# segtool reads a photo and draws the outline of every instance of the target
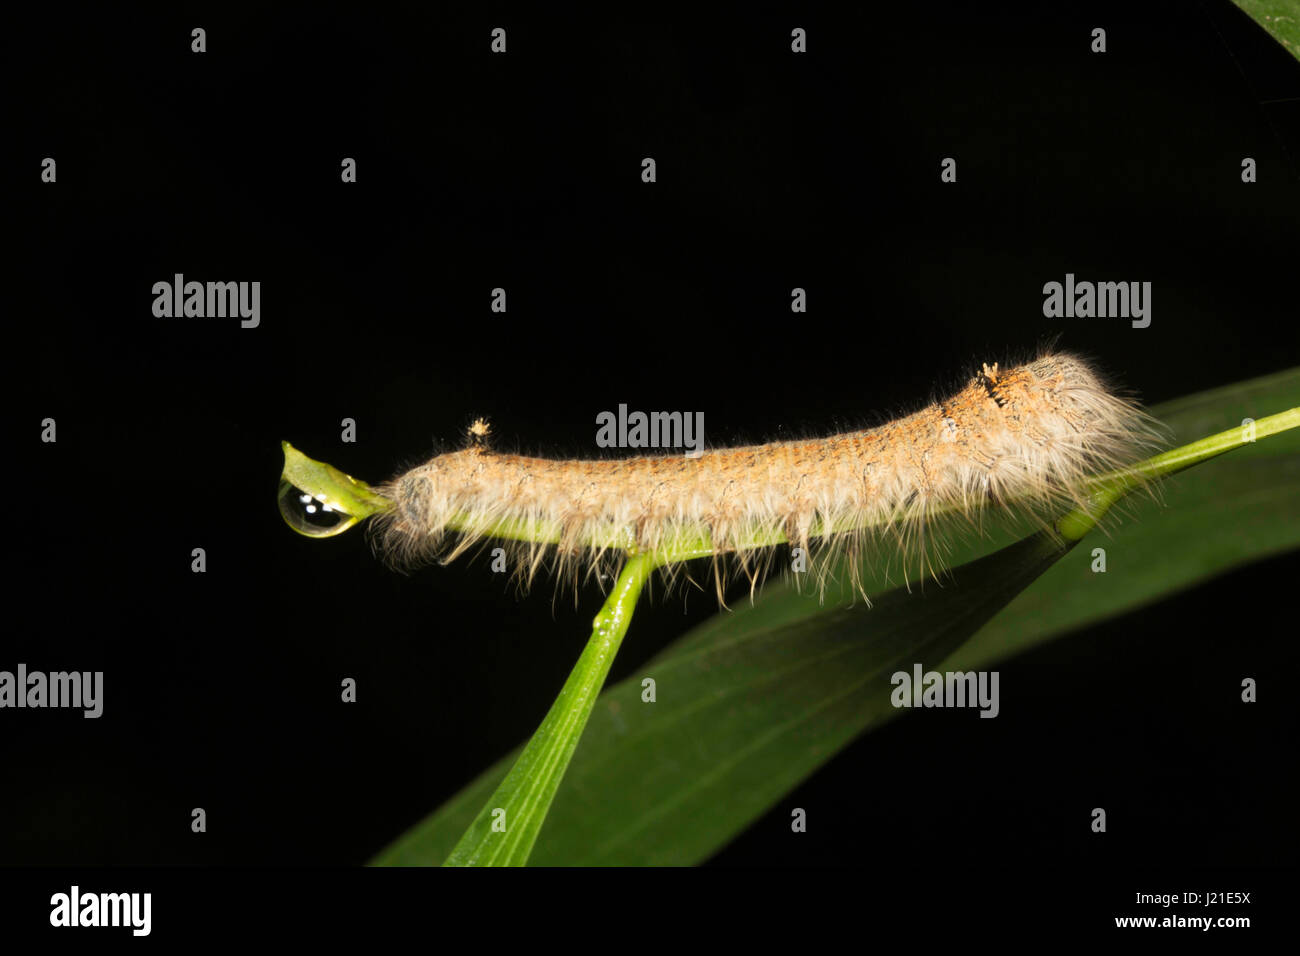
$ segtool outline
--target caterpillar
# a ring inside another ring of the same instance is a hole
[[[506,544],[510,565],[525,588],[544,567],[573,583],[605,575],[629,548],[660,553],[671,578],[690,557],[710,557],[720,602],[729,566],[749,577],[751,592],[778,545],[816,550],[818,568],[846,554],[854,565],[866,549],[890,548],[935,574],[939,520],[949,516],[976,528],[986,510],[1036,515],[1084,502],[1088,477],[1125,466],[1161,443],[1160,427],[1134,400],[1112,390],[1094,367],[1076,354],[1047,352],[1006,370],[985,363],[954,396],[877,427],[811,439],[706,450],[697,457],[665,455],[617,459],[561,460],[500,453],[489,448],[487,423],[475,421],[467,448],[433,457],[376,489],[394,503],[371,523],[372,542],[387,562],[403,570],[435,559],[447,562],[490,539]]]

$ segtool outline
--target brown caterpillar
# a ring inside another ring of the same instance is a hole
[[[842,549],[854,562],[864,547],[889,547],[920,559],[921,570],[935,570],[934,522],[951,514],[975,525],[986,508],[1032,515],[1081,503],[1085,478],[1130,464],[1161,441],[1159,426],[1132,400],[1114,393],[1086,361],[1068,353],[1048,353],[1006,371],[986,364],[955,396],[878,427],[821,438],[706,450],[700,457],[660,456],[607,460],[554,460],[493,452],[485,445],[486,425],[476,421],[470,448],[437,456],[377,489],[396,504],[372,523],[373,542],[389,562],[403,568],[439,558],[445,563],[500,532],[503,523],[528,526],[536,540],[501,540],[524,586],[547,564],[564,580],[604,575],[628,548],[711,557],[720,600],[724,581],[719,558],[725,556],[754,583],[779,542],[806,549],[818,543],[817,566],[830,567],[826,549]],[[680,557],[666,565],[670,576],[683,565]]]

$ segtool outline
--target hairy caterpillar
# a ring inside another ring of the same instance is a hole
[[[447,562],[489,538],[502,538],[511,549],[510,564],[526,586],[545,565],[569,580],[603,574],[630,547],[671,556],[666,568],[671,576],[685,558],[711,556],[720,600],[724,578],[718,558],[725,556],[754,583],[778,543],[806,549],[817,543],[819,567],[828,567],[826,549],[841,549],[854,561],[864,547],[889,547],[920,558],[922,569],[932,568],[935,520],[950,514],[974,524],[988,507],[1028,515],[1083,502],[1085,478],[1129,464],[1159,441],[1159,427],[1134,401],[1113,393],[1087,361],[1067,353],[1048,353],[1006,371],[986,364],[956,395],[881,426],[822,438],[707,450],[700,457],[666,456],[597,460],[555,460],[492,452],[485,443],[486,425],[475,422],[470,448],[436,456],[377,489],[395,504],[372,523],[372,540],[390,563],[404,568],[437,558]]]

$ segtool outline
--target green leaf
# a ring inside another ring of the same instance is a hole
[[[1163,505],[1130,497],[1122,524],[1110,519],[1073,551],[1049,534],[1038,534],[989,555],[1012,538],[1008,530],[954,544],[948,562],[957,569],[938,586],[891,589],[879,576],[865,583],[875,605],[869,610],[825,604],[782,584],[770,587],[757,604],[719,615],[673,644],[630,679],[602,693],[529,861],[534,864],[692,864],[708,857],[859,734],[899,714],[889,701],[889,675],[918,661],[945,671],[979,666],[1101,618],[1153,601],[1230,567],[1300,545],[1300,429],[1243,447],[1208,467],[1187,472],[1163,486]],[[1153,410],[1183,443],[1300,404],[1300,369],[1181,400]],[[376,864],[426,864],[441,862],[511,764],[511,754],[377,857]],[[641,676],[655,677],[661,690],[655,705],[641,703]],[[1092,574],[1093,547],[1107,548],[1108,572]]]
[[[297,533],[314,538],[331,537],[346,531],[363,519],[391,507],[392,503],[364,482],[358,480],[329,464],[311,459],[286,441],[281,442],[285,461],[279,482],[277,495],[280,512],[286,523]],[[317,502],[335,511],[342,519],[329,527],[317,527],[306,521],[298,503],[299,494],[313,497],[312,508]]]
[[[642,553],[627,560],[600,614],[593,621],[593,632],[579,660],[542,723],[498,787],[484,802],[481,809],[443,863],[449,866],[522,866],[528,859],[558,785],[563,776],[629,624],[643,585],[655,566],[652,556]]]
[[[1296,58],[1300,60],[1300,0],[1234,0],[1235,4],[1246,13]]]
[[[640,678],[624,681],[601,696],[596,708],[605,718],[589,728],[582,753],[604,757],[599,761],[585,760],[582,774],[564,779],[565,806],[554,809],[543,833],[570,832],[576,840],[537,846],[531,864],[682,863],[713,844],[713,833],[733,829],[737,813],[749,820],[863,729],[887,716],[891,673],[916,661],[943,658],[1071,546],[1046,530],[961,570],[960,583],[913,596],[898,588],[883,595],[865,618],[860,608],[840,608],[797,625],[751,628],[736,637],[720,639],[706,629],[675,644],[671,655],[644,668],[666,691],[653,705],[642,702]],[[440,858],[466,816],[491,786],[482,777],[477,783],[375,860],[383,864],[426,864]],[[602,826],[595,841],[581,823],[587,817],[609,822],[612,796],[634,826]],[[663,820],[674,823],[673,839],[663,839]],[[778,754],[783,770],[774,776],[767,769]]]

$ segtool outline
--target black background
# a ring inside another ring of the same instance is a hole
[[[703,410],[711,445],[855,426],[914,405],[960,380],[973,364],[1026,353],[1058,333],[1152,403],[1295,365],[1300,67],[1228,3],[908,4],[864,11],[759,4],[717,15],[454,11],[415,4],[392,10],[60,14],[11,29],[6,181],[18,211],[5,347],[11,568],[2,668],[105,670],[105,715],[9,710],[0,719],[6,769],[0,863],[360,864],[534,730],[580,651],[600,593],[552,603],[547,586],[523,601],[480,561],[396,576],[375,562],[359,532],[321,543],[292,535],[274,510],[281,439],[372,482],[458,442],[474,415],[491,415],[500,446],[541,453],[592,455],[595,413],[618,406]],[[1255,565],[999,666],[1017,704],[992,722],[916,713],[852,745],[715,858],[717,865],[946,862],[950,867],[1278,863],[1294,860],[1293,711],[1283,688],[1297,667],[1290,603],[1268,596],[1300,570],[1296,554]],[[1042,318],[1042,284],[1065,276],[1153,282],[1153,324]],[[261,280],[262,324],[153,318],[151,285],[178,272],[199,280]],[[700,597],[642,605],[610,677],[619,680],[716,607]],[[1245,673],[1267,688],[1256,707],[1241,708],[1234,688]],[[793,837],[787,807],[805,806],[817,825]],[[1088,807],[1110,812],[1104,841],[1087,832]],[[509,54],[489,54],[489,30],[507,27]],[[809,53],[789,53],[791,27],[808,29]],[[58,444],[37,442],[43,417],[58,419]],[[789,313],[793,286],[808,289],[808,315]],[[58,184],[38,182],[43,157],[58,159]],[[190,833],[190,808],[207,809],[209,833]],[[344,676],[360,682],[355,706],[338,702]],[[492,287],[507,288],[509,313],[489,312]],[[1257,158],[1259,182],[1240,183],[1241,157]],[[943,156],[958,159],[958,183],[939,182]],[[1108,29],[1108,52],[1088,51],[1093,26]],[[342,157],[358,160],[357,184],[339,182]],[[641,157],[657,159],[658,183],[640,182]],[[190,573],[191,548],[207,549],[208,573]],[[208,53],[189,52],[194,25],[207,29]],[[357,420],[359,442],[340,443],[341,418]]]

